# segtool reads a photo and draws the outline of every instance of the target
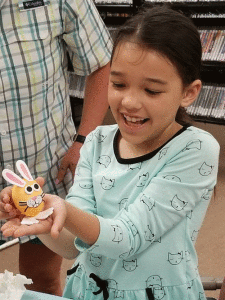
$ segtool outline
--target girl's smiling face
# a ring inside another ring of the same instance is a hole
[[[143,155],[158,148],[173,136],[182,127],[175,120],[178,108],[181,106],[188,106],[196,98],[193,94],[197,90],[192,88],[184,88],[182,80],[173,64],[167,58],[152,50],[143,50],[137,44],[130,42],[123,42],[118,45],[112,61],[109,85],[108,98],[112,113],[120,129],[121,137],[121,143],[137,154]]]

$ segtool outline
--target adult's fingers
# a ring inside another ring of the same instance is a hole
[[[67,172],[67,170],[69,167],[69,163],[66,161],[62,161],[62,163],[61,164],[57,175],[56,184],[58,184],[63,181],[64,178]]]
[[[42,188],[45,182],[44,178],[40,177],[38,177],[35,179],[40,186]]]

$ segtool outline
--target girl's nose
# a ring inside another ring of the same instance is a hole
[[[123,107],[124,107],[128,110],[139,110],[142,106],[140,99],[141,98],[136,95],[133,94],[127,95],[123,98],[122,103]]]

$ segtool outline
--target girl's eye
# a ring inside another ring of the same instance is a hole
[[[35,191],[39,191],[40,190],[40,186],[36,183],[35,184],[34,182],[33,187]]]
[[[157,91],[153,91],[148,89],[145,89],[146,92],[151,95],[157,95],[161,93],[162,92]]]
[[[121,88],[125,87],[125,84],[119,83],[117,83],[113,82],[113,86],[116,88]]]
[[[27,194],[32,194],[33,190],[32,186],[26,186],[25,191]]]

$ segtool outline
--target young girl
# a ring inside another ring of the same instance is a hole
[[[66,201],[50,194],[45,196],[46,208],[54,206],[54,214],[46,220],[31,226],[21,225],[18,217],[8,221],[2,228],[4,235],[20,236],[26,234],[38,234],[43,243],[62,256],[72,259],[77,256],[74,266],[68,273],[64,296],[71,299],[102,300],[110,299],[167,300],[206,300],[198,271],[198,263],[194,245],[216,183],[218,166],[219,146],[217,142],[209,133],[189,125],[183,118],[185,108],[197,98],[201,88],[200,74],[201,58],[201,45],[198,32],[190,20],[183,15],[165,7],[156,7],[140,13],[128,21],[118,33],[115,43],[112,58],[108,100],[117,125],[99,127],[88,136],[82,149],[74,184],[69,193]],[[5,189],[1,194],[2,202],[2,210],[10,211],[9,199],[10,191]]]

